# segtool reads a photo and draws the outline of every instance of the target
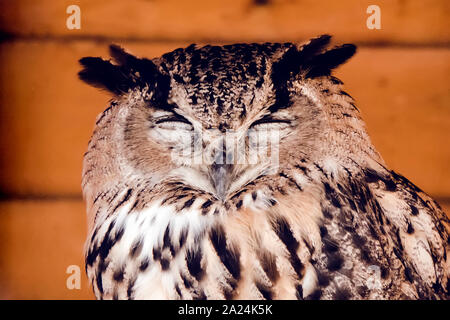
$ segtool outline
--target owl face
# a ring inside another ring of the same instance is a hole
[[[151,60],[137,58],[113,45],[110,49],[115,64],[96,58],[85,58],[80,61],[85,68],[80,74],[81,79],[93,85],[106,89],[115,94],[114,107],[120,115],[114,123],[114,134],[104,138],[115,139],[116,151],[131,174],[149,175],[154,182],[161,180],[173,180],[206,192],[224,201],[257,177],[276,173],[278,169],[295,165],[302,155],[319,155],[327,145],[319,142],[330,138],[329,110],[317,102],[323,95],[334,94],[337,79],[328,77],[332,69],[349,58],[355,51],[355,46],[347,45],[323,52],[330,36],[321,36],[302,46],[291,44],[241,44],[222,46],[207,46],[199,48],[194,45],[168,53],[159,58]]]

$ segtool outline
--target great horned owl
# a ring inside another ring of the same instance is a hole
[[[152,60],[137,58],[115,45],[110,46],[111,61],[89,56],[80,60],[83,70],[78,74],[83,81],[111,92],[113,96],[110,106],[98,116],[93,135],[84,158],[82,185],[88,213],[89,233],[86,245],[86,271],[98,299],[388,299],[448,298],[449,272],[447,261],[449,220],[437,203],[404,177],[388,168],[370,141],[354,100],[343,89],[342,82],[330,73],[355,53],[356,46],[349,44],[327,49],[331,36],[323,35],[302,45],[287,43],[243,44],[179,48]],[[249,131],[269,138],[266,145],[250,138]],[[254,162],[238,161],[234,149],[249,158],[257,154]],[[231,136],[241,148],[233,147],[227,142]],[[264,157],[264,151],[277,157]]]

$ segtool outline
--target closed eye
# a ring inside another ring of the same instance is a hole
[[[191,125],[190,121],[188,120],[184,117],[180,115],[174,113],[174,114],[163,117],[156,120],[155,123],[158,124],[166,122],[178,122],[185,123]]]
[[[264,124],[269,124],[267,125],[274,124],[281,124],[279,125],[287,124],[287,125],[291,124],[291,121],[286,119],[275,118],[271,116],[266,116],[254,122],[251,126],[252,127],[253,127]]]
[[[184,117],[178,114],[174,113],[171,113],[173,114],[163,116],[156,119],[155,123],[159,128],[172,130],[179,129],[192,130],[193,128],[191,122]]]

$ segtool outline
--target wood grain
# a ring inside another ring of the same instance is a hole
[[[83,247],[86,235],[84,204],[80,201],[12,201],[8,202],[0,202],[0,299],[92,299],[93,295],[84,270]],[[66,281],[69,275],[65,272],[70,265],[79,265],[81,278],[81,289],[69,290],[66,285]]]
[[[266,5],[254,4],[262,1],[246,0],[236,0],[222,1],[200,0],[183,1],[179,0],[110,0],[106,1],[78,0],[14,0],[0,0],[0,29],[4,32],[21,36],[53,37],[58,36],[77,37],[137,39],[176,41],[184,40],[197,41],[285,41],[302,40],[324,33],[331,33],[343,41],[360,43],[431,44],[450,44],[450,30],[448,26],[448,16],[450,5],[447,0],[431,0],[427,1],[415,0],[378,0],[375,4],[381,8],[381,30],[370,30],[366,27],[367,7],[375,2],[367,0],[320,1],[310,0],[268,0]],[[66,25],[67,14],[66,7],[76,3],[81,9],[81,30],[67,30]]]

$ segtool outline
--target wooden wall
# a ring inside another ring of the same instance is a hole
[[[443,0],[407,0],[371,1],[357,0],[327,1],[301,0],[236,0],[222,1],[130,0],[126,1],[0,0],[0,122],[0,194],[0,298],[49,299],[93,298],[83,277],[81,290],[68,290],[65,285],[67,265],[80,265],[84,277],[82,250],[85,233],[85,216],[80,190],[81,161],[97,114],[106,107],[109,96],[81,83],[75,75],[79,71],[78,58],[85,56],[106,56],[108,43],[118,43],[140,56],[153,57],[193,42],[201,44],[261,41],[288,41],[299,42],[323,33],[333,34],[335,43],[353,42],[360,46],[356,56],[336,72],[356,100],[366,122],[373,141],[390,167],[403,174],[436,198],[450,211],[450,87],[450,2]],[[81,7],[81,30],[66,29],[66,7],[75,3]],[[381,9],[381,30],[369,30],[366,26],[366,7],[376,3]]]

